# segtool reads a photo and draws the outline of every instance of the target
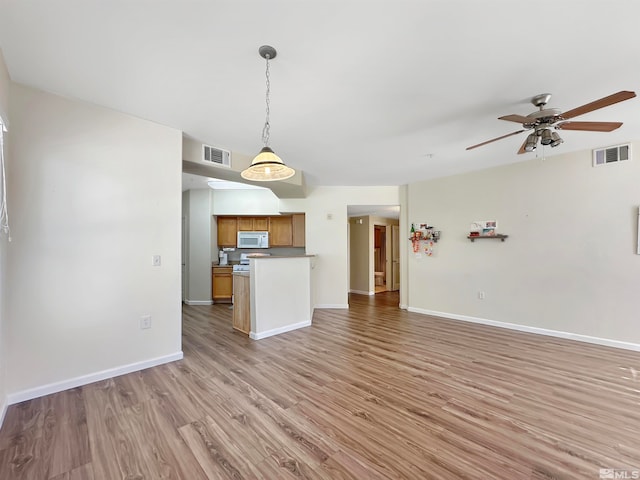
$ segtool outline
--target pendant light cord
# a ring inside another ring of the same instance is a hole
[[[264,146],[268,147],[270,142],[270,123],[269,119],[270,115],[270,73],[269,54],[266,54],[266,118],[262,133],[262,141]]]

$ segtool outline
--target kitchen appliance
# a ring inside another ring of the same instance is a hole
[[[241,231],[237,233],[237,248],[269,248],[269,233],[266,231]]]
[[[240,257],[240,263],[233,266],[233,272],[250,272],[250,260],[249,256],[271,256],[267,253],[242,253]]]
[[[224,266],[228,265],[228,252],[233,251],[235,251],[235,248],[223,248],[219,250],[219,264],[220,266]]]

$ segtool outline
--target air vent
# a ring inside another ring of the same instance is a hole
[[[631,160],[631,144],[625,144],[614,146],[593,150],[593,167],[629,160]]]
[[[220,149],[207,145],[203,145],[203,156],[202,158],[204,162],[215,164],[220,166],[231,167],[231,154],[229,151]]]

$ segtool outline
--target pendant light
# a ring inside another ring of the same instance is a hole
[[[285,165],[283,161],[277,156],[269,146],[270,140],[270,124],[269,120],[270,110],[270,78],[269,61],[277,56],[276,49],[271,46],[266,45],[259,48],[259,52],[260,56],[266,59],[266,117],[262,135],[263,147],[259,154],[254,158],[250,167],[241,172],[242,178],[253,181],[272,181],[288,179],[295,174],[295,170]]]

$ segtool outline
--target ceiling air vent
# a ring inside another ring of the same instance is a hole
[[[203,145],[203,154],[202,158],[204,162],[209,163],[215,164],[220,166],[231,167],[231,154],[229,151],[220,149],[207,145]]]
[[[614,146],[593,150],[593,167],[629,160],[631,160],[631,144],[625,144]]]

